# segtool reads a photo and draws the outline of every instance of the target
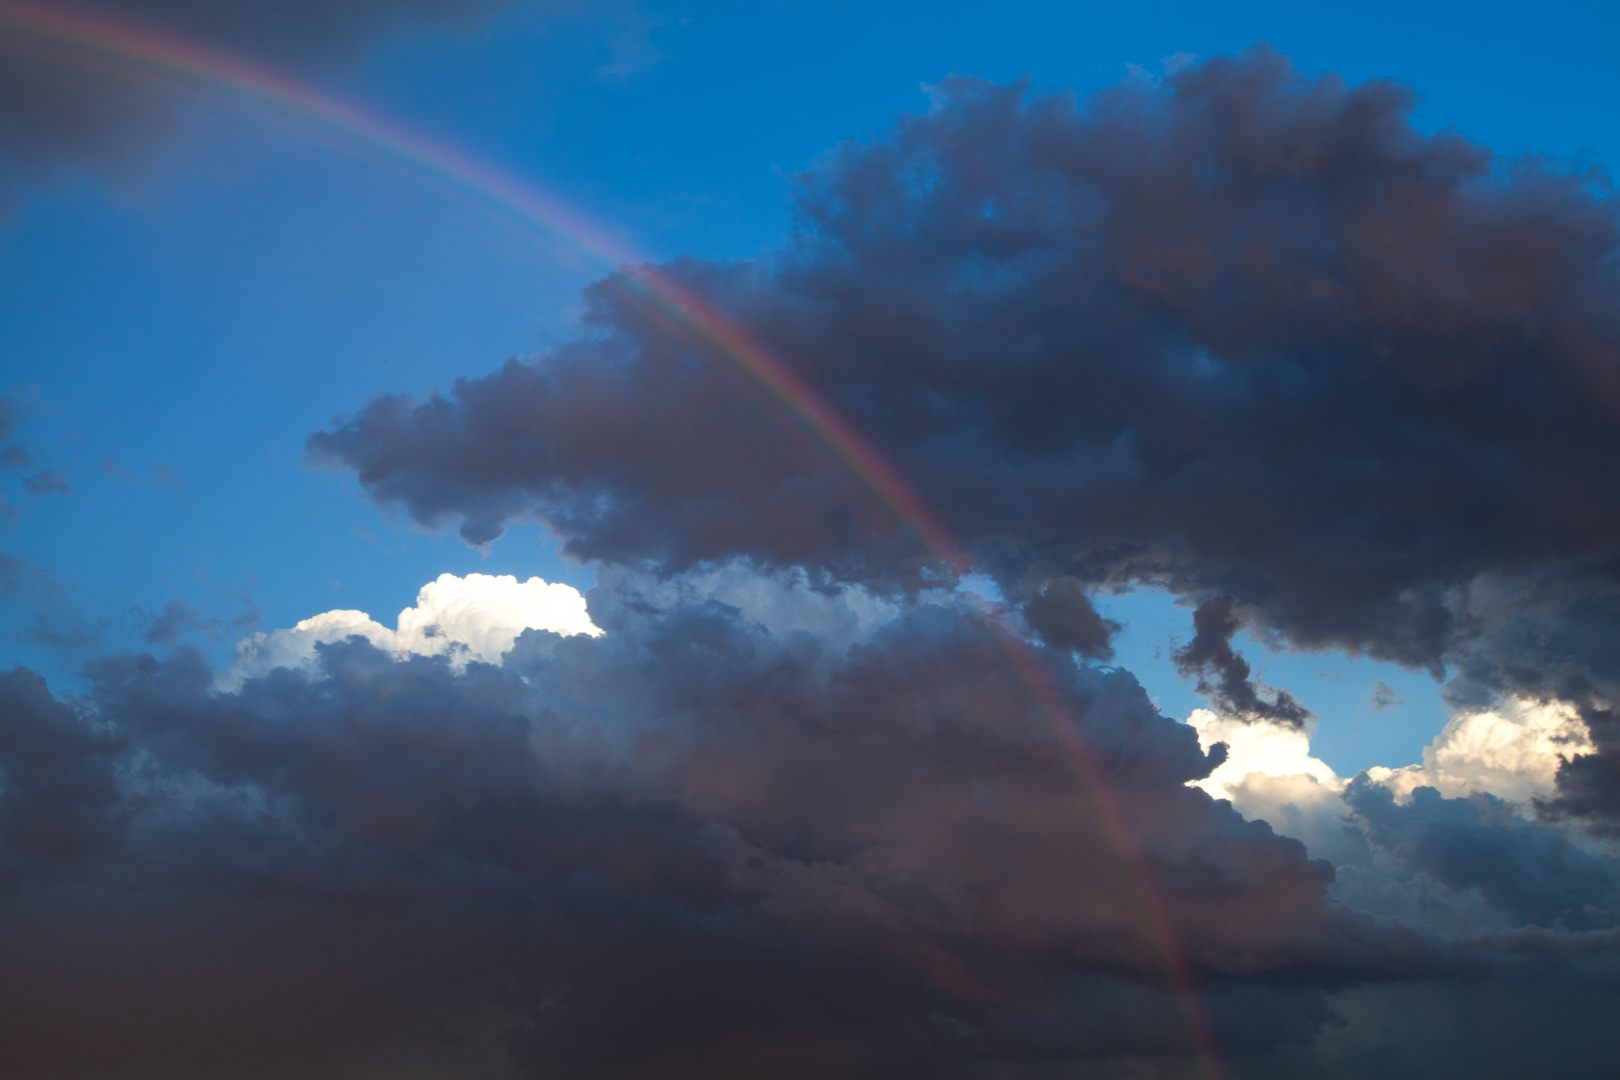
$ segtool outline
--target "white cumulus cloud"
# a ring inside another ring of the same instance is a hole
[[[1227,760],[1207,777],[1192,783],[1217,798],[1228,799],[1248,819],[1268,821],[1277,831],[1301,839],[1315,855],[1337,858],[1344,839],[1340,820],[1345,808],[1340,796],[1346,784],[1328,764],[1310,755],[1309,733],[1296,727],[1224,717],[1205,709],[1194,710],[1186,722],[1197,731],[1200,743],[1206,752],[1216,743],[1227,744]]]
[[[1437,738],[1423,751],[1423,762],[1398,769],[1377,767],[1368,771],[1371,778],[1390,787],[1404,798],[1419,785],[1437,788],[1443,796],[1456,797],[1484,791],[1513,802],[1525,803],[1534,795],[1551,795],[1561,759],[1592,750],[1586,727],[1573,707],[1559,702],[1540,703],[1509,699],[1492,711],[1455,714]]]
[[[316,645],[334,643],[357,635],[396,655],[448,656],[459,665],[471,660],[497,662],[525,629],[549,630],[563,635],[603,633],[589,618],[582,593],[566,584],[549,583],[535,576],[520,583],[514,576],[473,574],[461,577],[446,573],[421,588],[414,605],[401,611],[392,630],[358,610],[334,610],[300,621],[292,628],[254,634],[238,643],[234,661],[215,681],[220,690],[235,691],[248,679],[261,676],[278,667],[310,666],[316,661]]]
[[[1391,788],[1400,802],[1407,802],[1416,787],[1431,786],[1450,799],[1485,792],[1519,805],[1527,815],[1532,796],[1552,794],[1561,759],[1592,751],[1586,728],[1573,708],[1559,703],[1540,703],[1509,699],[1490,711],[1456,713],[1426,749],[1421,763],[1398,768],[1379,766],[1368,769],[1368,779]],[[1206,751],[1217,742],[1228,745],[1228,759],[1208,777],[1192,782],[1215,797],[1227,799],[1249,819],[1264,819],[1280,832],[1302,839],[1314,853],[1339,861],[1350,858],[1344,836],[1345,805],[1340,797],[1348,781],[1310,753],[1309,736],[1305,730],[1262,722],[1248,722],[1199,709],[1187,718]]]

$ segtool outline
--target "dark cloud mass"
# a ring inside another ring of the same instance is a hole
[[[1130,674],[1080,665],[1069,651],[1032,646],[1031,661],[1066,715],[1041,708],[987,619],[1013,616],[939,598],[895,604],[862,623],[873,602],[733,566],[728,604],[710,579],[607,570],[589,600],[599,639],[527,631],[499,665],[388,657],[359,638],[320,648],[313,670],[277,669],[224,694],[198,653],[107,657],[89,666],[89,694],[65,704],[22,669],[0,683],[0,1075],[26,1077],[858,1077],[1190,1076],[1191,1035],[1166,964],[1179,954],[1197,982],[1219,1051],[1236,1076],[1356,1075],[1365,1045],[1334,1049],[1338,1001],[1456,981],[1521,986],[1529,1001],[1564,989],[1572,964],[1611,970],[1617,943],[1597,905],[1613,897],[1614,866],[1504,818],[1493,805],[1421,798],[1401,808],[1367,790],[1351,802],[1369,844],[1453,891],[1482,885],[1501,916],[1460,935],[1354,909],[1332,899],[1333,867],[1185,782],[1206,775],[1222,755],[1201,753],[1192,729],[1158,714]],[[1602,1039],[1562,1047],[1563,1076],[1601,1076]],[[1094,788],[1072,754],[1077,738],[1110,791]],[[1510,930],[1545,915],[1559,927],[1553,935]],[[1515,1017],[1488,1010],[1477,1023],[1513,1027]],[[1511,882],[1513,873],[1551,868],[1546,881]],[[1591,1001],[1615,1000],[1600,978]]]
[[[1398,806],[1390,790],[1368,783],[1363,776],[1351,784],[1345,799],[1370,842],[1393,856],[1405,870],[1422,872],[1453,893],[1476,888],[1489,905],[1503,912],[1513,923],[1578,930],[1612,928],[1620,918],[1620,881],[1613,861],[1580,849],[1559,831],[1522,820],[1501,800],[1484,793],[1465,799],[1443,799],[1434,788],[1418,788],[1409,804]]]
[[[660,269],[764,339],[896,463],[964,547],[1018,601],[1065,577],[1090,588],[1145,580],[1200,601],[1229,595],[1254,628],[1299,648],[1340,648],[1451,675],[1453,700],[1564,696],[1599,718],[1620,694],[1619,566],[1620,305],[1615,208],[1600,174],[1537,159],[1502,158],[1450,131],[1428,134],[1412,127],[1413,92],[1395,83],[1308,79],[1261,47],[1076,99],[952,78],[936,90],[933,108],[868,143],[845,145],[801,180],[798,235],[775,259],[723,265],[683,259]],[[892,588],[914,581],[924,553],[857,481],[699,342],[659,315],[627,275],[590,289],[585,338],[426,399],[383,397],[309,441],[315,459],[353,469],[370,492],[430,524],[459,517],[468,540],[486,543],[517,517],[543,518],[583,558],[685,566],[738,554]],[[1614,816],[1608,742],[1594,726],[1603,757],[1581,773],[1571,812]]]
[[[1055,649],[1072,650],[1090,659],[1105,659],[1112,655],[1111,637],[1120,630],[1120,625],[1099,615],[1080,582],[1065,576],[1051,581],[1039,592],[1029,598],[1024,605],[1024,615],[1032,630],[1047,644]]]
[[[979,1075],[973,1069],[1188,1051],[1187,1022],[1166,980],[1163,931],[1052,719],[1039,709],[980,613],[955,605],[910,605],[844,649],[803,625],[776,631],[687,587],[612,573],[590,600],[602,639],[527,632],[500,667],[392,660],[359,639],[322,648],[317,672],[282,670],[223,695],[196,653],[109,658],[92,665],[90,697],[69,707],[24,670],[0,680],[0,904],[9,930],[0,949],[0,1069],[8,1077],[370,1075],[405,1054],[429,1075],[622,1077]],[[1185,783],[1213,767],[1188,728],[1157,714],[1133,679],[1038,650],[1036,661],[1110,784],[1187,959],[1207,986],[1210,1014],[1228,1052],[1249,1055],[1308,1040],[1333,1020],[1326,993],[1357,983],[1482,973],[1489,964],[1445,938],[1331,902],[1332,867]],[[780,592],[775,605],[838,606],[803,588]]]
[[[1257,683],[1251,679],[1251,666],[1233,647],[1231,639],[1242,626],[1234,611],[1234,597],[1222,596],[1204,602],[1193,612],[1194,639],[1173,651],[1172,660],[1182,677],[1196,677],[1196,688],[1222,714],[1302,729],[1314,716],[1285,690],[1273,689],[1269,700],[1262,696]]]

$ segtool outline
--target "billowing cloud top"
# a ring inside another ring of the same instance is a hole
[[[583,596],[570,586],[534,577],[520,583],[514,576],[473,574],[461,577],[446,573],[419,590],[416,604],[401,611],[393,631],[358,610],[333,610],[298,622],[293,628],[255,634],[239,643],[234,663],[218,677],[218,686],[231,691],[277,667],[310,667],[316,663],[318,646],[358,636],[378,648],[398,656],[446,656],[459,666],[472,659],[495,664],[527,628],[566,634],[601,634],[588,616]]]

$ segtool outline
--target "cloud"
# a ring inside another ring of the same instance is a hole
[[[1404,703],[1404,692],[1397,690],[1382,680],[1376,680],[1370,698],[1370,703],[1374,712],[1383,711],[1400,708]]]
[[[1256,722],[1199,709],[1189,716],[1187,722],[1198,734],[1200,745],[1209,750],[1218,743],[1227,747],[1225,761],[1208,776],[1195,783],[1217,798],[1231,798],[1250,774],[1261,774],[1274,778],[1305,777],[1332,792],[1342,790],[1343,783],[1329,766],[1309,754],[1309,737],[1303,729],[1290,724],[1267,721]]]
[[[31,457],[23,444],[8,442],[14,435],[20,422],[27,414],[27,409],[23,402],[9,395],[0,395],[0,467],[13,467],[26,464],[31,461]]]
[[[170,99],[149,78],[108,67],[100,56],[36,39],[0,19],[0,181],[0,188],[45,180],[63,172],[85,169],[126,176],[171,128]],[[505,0],[301,0],[295,3],[247,0],[223,4],[197,0],[94,0],[72,5],[56,0],[37,0],[40,9],[83,13],[187,38],[255,60],[306,71],[329,68],[348,59],[392,29],[408,22],[464,26],[505,6]]]
[[[1250,679],[1251,665],[1231,646],[1231,639],[1241,627],[1234,611],[1235,597],[1224,596],[1205,601],[1194,612],[1194,639],[1173,651],[1172,660],[1182,677],[1197,676],[1197,692],[1207,697],[1221,713],[1234,717],[1303,729],[1315,717],[1285,689],[1272,689],[1270,701],[1260,695],[1260,684]]]
[[[1423,752],[1423,763],[1400,769],[1376,768],[1369,772],[1372,779],[1404,797],[1418,787],[1429,787],[1448,797],[1461,797],[1484,791],[1511,802],[1527,804],[1536,797],[1548,798],[1556,793],[1558,772],[1564,761],[1594,750],[1577,708],[1561,702],[1537,702],[1507,698],[1493,711],[1455,713],[1435,740]]]
[[[194,632],[200,632],[218,641],[228,634],[236,634],[256,624],[260,618],[260,613],[250,598],[243,596],[240,602],[242,610],[230,618],[206,617],[180,597],[169,601],[155,617],[136,611],[150,620],[143,639],[147,644],[171,644]]]
[[[1486,793],[1448,800],[1432,787],[1415,788],[1407,805],[1397,804],[1393,791],[1363,776],[1349,784],[1345,801],[1355,811],[1357,824],[1376,847],[1393,855],[1404,869],[1423,872],[1453,893],[1475,888],[1489,905],[1504,913],[1513,925],[1576,930],[1612,928],[1620,919],[1620,867],[1614,858],[1586,852],[1561,831],[1522,819],[1512,806]]]
[[[1580,706],[1594,725],[1620,695],[1619,501],[1607,463],[1619,452],[1620,228],[1596,174],[1548,160],[1503,158],[1449,130],[1430,134],[1411,126],[1414,92],[1395,83],[1308,79],[1266,47],[1076,98],[953,78],[937,87],[933,109],[870,141],[841,147],[801,180],[795,238],[770,260],[718,264],[683,258],[658,269],[768,343],[817,394],[870,438],[1005,595],[1023,601],[1060,577],[1091,587],[1153,582],[1200,603],[1228,595],[1254,633],[1294,648],[1340,649],[1452,676],[1454,699],[1487,709],[1494,694],[1550,695]],[[590,288],[581,338],[427,398],[380,397],[308,441],[315,460],[354,471],[371,496],[431,525],[455,520],[470,543],[490,543],[511,519],[542,518],[579,558],[683,568],[738,555],[890,591],[927,585],[935,558],[800,425],[761,403],[727,359],[675,325],[624,275]],[[1592,766],[1566,769],[1568,813],[1620,820],[1610,741],[1595,736]]]
[[[1463,935],[1534,925],[1566,931],[1606,930],[1620,917],[1620,865],[1614,851],[1538,817],[1535,799],[1552,791],[1561,758],[1585,749],[1585,728],[1569,706],[1520,702],[1497,713],[1457,713],[1423,755],[1424,763],[1400,769],[1374,767],[1348,782],[1310,753],[1307,732],[1285,724],[1245,721],[1198,709],[1188,720],[1206,751],[1224,743],[1227,759],[1207,777],[1192,782],[1217,797],[1226,798],[1250,820],[1265,820],[1283,834],[1303,839],[1312,854],[1336,864],[1335,899],[1384,915],[1411,919]]]
[[[484,545],[513,520],[541,517],[598,576],[588,597],[533,579],[441,576],[388,628],[361,611],[333,611],[248,640],[222,673],[192,650],[99,658],[71,700],[19,669],[0,687],[0,1072],[37,1076],[465,1075],[586,1077],[1041,1076],[1184,1070],[1196,1047],[1178,987],[1195,982],[1222,1054],[1258,1075],[1351,1075],[1378,1053],[1334,1039],[1345,999],[1373,1018],[1460,983],[1564,1001],[1586,979],[1614,999],[1616,860],[1573,830],[1620,803],[1603,770],[1620,757],[1614,642],[1611,335],[1614,220],[1586,177],[1411,129],[1404,88],[1305,79],[1267,49],[1075,100],[956,79],[886,137],[840,149],[802,183],[800,234],[772,260],[662,267],[766,340],[911,479],[1007,601],[954,595],[950,571],[811,436],[739,382],[622,274],[594,285],[580,338],[429,398],[381,397],[309,440],[314,460],[354,470],[373,496]],[[1336,776],[1309,752],[1307,711],[1284,692],[1265,693],[1231,643],[1240,626],[1267,643],[1356,651],[1442,672],[1459,717],[1423,762],[1439,783],[1556,785],[1541,803]],[[1157,582],[1197,605],[1195,636],[1176,656],[1214,705],[1184,725],[1160,714],[1129,672],[1098,667],[1116,629],[1090,606],[1091,589]],[[1597,1057],[1613,1041],[1595,1024],[1568,1056]],[[1557,708],[1548,724],[1497,700]]]
[[[24,486],[32,496],[36,497],[51,494],[63,494],[70,493],[72,489],[69,483],[67,474],[62,470],[46,469],[24,479]]]
[[[1208,991],[1208,1009],[1229,1053],[1259,1054],[1311,1039],[1334,1021],[1326,993],[1363,982],[1487,974],[1493,965],[1443,936],[1331,902],[1332,868],[1193,786],[1218,763],[1189,728],[1159,715],[1129,674],[1080,665],[1066,652],[1034,646],[1030,658],[1065,715],[1048,717],[977,604],[935,593],[877,616],[858,590],[848,596],[847,644],[813,632],[844,599],[797,579],[732,570],[676,580],[608,569],[588,600],[598,636],[527,629],[498,664],[379,651],[362,633],[315,646],[315,664],[273,668],[225,693],[198,654],[110,657],[92,664],[82,705],[59,703],[26,671],[0,681],[0,742],[0,910],[13,930],[0,952],[0,1071],[33,1075],[365,1075],[409,1059],[427,1075],[627,1076],[967,1074],[1189,1050],[1186,1019],[1165,981],[1163,929],[1142,911],[1147,887]],[[1073,739],[1084,745],[1136,840],[1125,839],[1075,771]],[[328,614],[328,624],[366,631],[362,618]]]
[[[1102,618],[1095,609],[1080,583],[1072,578],[1064,577],[1049,582],[1042,591],[1029,598],[1024,605],[1024,616],[1039,638],[1053,648],[1072,650],[1089,659],[1105,659],[1112,655],[1111,637],[1121,629],[1119,623]]]
[[[526,629],[589,635],[602,633],[590,620],[583,597],[573,587],[533,577],[521,583],[513,576],[444,574],[420,589],[415,606],[400,611],[394,631],[376,622],[365,613],[352,610],[334,610],[300,621],[293,628],[255,634],[239,642],[233,664],[219,675],[219,686],[231,690],[278,667],[316,667],[319,647],[359,636],[379,649],[401,656],[448,656],[459,666],[472,659],[495,664]]]
[[[101,455],[100,462],[101,471],[105,474],[127,481],[132,481],[136,479],[133,474],[119,466],[109,458]]]

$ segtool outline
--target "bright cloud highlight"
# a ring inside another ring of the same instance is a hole
[[[446,573],[421,588],[414,606],[401,610],[393,631],[358,610],[332,610],[301,621],[292,628],[254,634],[238,643],[236,659],[216,680],[217,688],[235,692],[248,679],[259,677],[276,668],[310,666],[316,661],[316,645],[330,644],[358,636],[395,655],[448,656],[458,668],[470,660],[496,663],[525,629],[547,630],[564,635],[600,635],[603,631],[591,622],[582,593],[570,586],[533,577],[520,583],[513,575],[468,574],[465,578]]]
[[[1573,706],[1562,702],[1539,703],[1509,698],[1493,711],[1455,714],[1432,744],[1423,751],[1423,762],[1398,769],[1376,767],[1368,771],[1370,778],[1395,790],[1404,799],[1418,786],[1434,787],[1445,797],[1461,797],[1477,792],[1488,792],[1514,803],[1525,803],[1535,796],[1551,796],[1555,791],[1555,777],[1562,760],[1594,751],[1586,726]]]

